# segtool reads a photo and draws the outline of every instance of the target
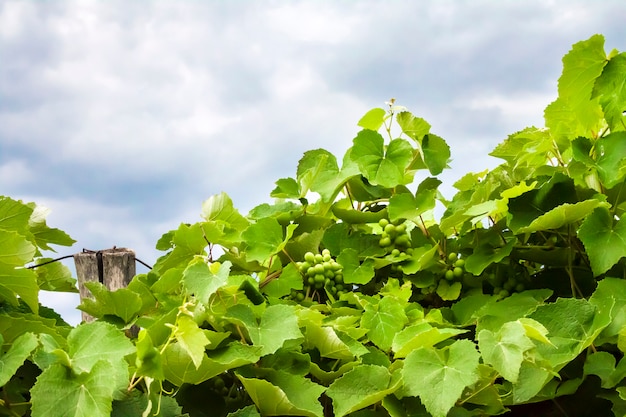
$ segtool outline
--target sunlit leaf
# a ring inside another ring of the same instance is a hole
[[[333,382],[325,393],[332,399],[334,414],[337,417],[341,417],[376,403],[397,389],[399,381],[397,377],[393,377],[386,367],[371,365],[358,365]]]
[[[587,252],[593,273],[597,276],[605,272],[618,262],[621,258],[626,256],[626,220],[621,220],[615,221],[606,207],[599,207],[585,219],[578,231],[578,236],[582,242]]]
[[[468,340],[457,340],[448,347],[441,349],[429,347],[420,348],[410,353],[406,358],[402,372],[405,388],[410,395],[419,396],[429,413],[436,417],[445,417],[449,411],[460,397],[464,389],[477,381],[479,376],[477,370],[480,356],[474,343]]]

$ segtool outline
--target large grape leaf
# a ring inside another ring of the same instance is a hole
[[[408,321],[407,316],[401,303],[394,297],[384,297],[377,303],[366,304],[361,320],[361,327],[368,329],[367,335],[371,341],[383,351],[390,351],[396,333],[403,329]]]
[[[395,335],[393,340],[392,347],[396,358],[401,358],[405,357],[413,351],[422,347],[431,347],[443,341],[468,331],[466,330],[451,328],[442,328],[434,327],[426,322],[422,322],[407,327]]]
[[[44,370],[38,378],[31,391],[32,413],[33,417],[109,417],[112,410],[113,393],[116,386],[111,383],[111,375],[114,367],[106,360],[101,360],[93,364],[90,371],[77,374],[68,371],[66,367],[61,364],[55,364]]]
[[[468,340],[457,340],[448,347],[440,349],[422,347],[412,352],[406,357],[402,371],[405,390],[410,396],[418,396],[430,414],[436,417],[445,417],[449,411],[460,397],[465,388],[475,383],[479,377],[477,370],[480,356],[474,343]]]
[[[78,292],[77,283],[70,270],[67,266],[59,262],[53,262],[42,265],[45,262],[53,260],[49,258],[37,258],[37,262],[39,265],[34,269],[38,278],[38,284],[40,289],[49,291]]]
[[[437,188],[442,182],[435,178],[426,178],[418,187],[415,195],[408,193],[404,193],[394,194],[389,200],[388,210],[390,220],[394,221],[398,219],[402,219],[419,220],[419,216],[435,207],[437,192]]]
[[[586,40],[574,44],[571,51],[563,57],[563,71],[558,83],[558,89],[559,97],[545,109],[545,117],[546,125],[556,137],[567,138],[571,140],[578,136],[591,137],[593,132],[598,132],[603,117],[601,108],[597,100],[592,100],[592,94],[595,81],[601,74],[607,62],[607,58],[604,49],[604,37],[600,35],[595,35]]]
[[[200,301],[206,305],[209,301],[210,297],[220,288],[227,284],[230,271],[232,265],[230,261],[226,261],[220,264],[215,263],[210,265],[202,258],[197,258],[189,264],[183,273],[183,278],[182,280],[186,294],[195,296]]]
[[[247,378],[237,373],[237,376],[260,411],[261,415],[272,416],[291,415],[317,417],[323,417],[323,409],[318,399],[325,390],[323,386],[319,385],[304,377],[295,375],[282,371],[275,371],[268,374],[267,379]]]
[[[439,175],[444,169],[448,167],[448,163],[450,159],[450,148],[443,138],[433,134],[426,134],[422,140],[422,151],[424,155],[424,161],[432,175]]]
[[[0,196],[0,229],[7,231],[13,231],[23,235],[28,231],[29,220],[33,212],[33,208],[23,202],[14,200],[8,197]]]
[[[350,153],[352,160],[356,162],[362,174],[373,184],[378,184],[387,187],[393,187],[404,183],[405,176],[405,172],[413,157],[413,148],[408,142],[402,139],[393,139],[385,149],[383,137],[378,133],[374,131],[365,129],[358,133]]]
[[[598,156],[597,161],[597,167],[599,178],[606,188],[611,188],[623,181],[626,174],[626,132],[614,132],[598,140],[595,147]]]
[[[626,107],[626,76],[626,53],[621,53],[611,58],[604,68],[603,72],[596,80],[593,90],[593,98],[598,97],[610,129],[613,133],[620,130],[626,130],[626,117],[623,112]]]
[[[251,224],[242,234],[243,239],[245,240],[247,245],[246,252],[246,260],[262,262],[281,251],[291,237],[297,225],[293,224],[288,225],[286,229],[286,236],[283,236],[283,229],[276,219],[271,217],[259,219],[256,223]]]
[[[254,345],[262,347],[261,352],[261,356],[273,353],[277,350],[282,347],[285,342],[292,340],[301,339],[303,336],[299,328],[295,307],[281,304],[273,305],[266,308],[259,321],[255,316],[250,307],[242,304],[237,304],[229,309],[224,318],[244,327]]]
[[[585,218],[598,207],[608,207],[609,203],[595,199],[590,199],[571,204],[567,203],[558,206],[539,216],[527,226],[519,229],[517,233],[531,233],[539,231],[558,229],[566,225],[577,222]]]
[[[260,355],[261,347],[244,345],[238,342],[234,342],[224,348],[210,351],[210,357],[205,354],[199,367],[196,367],[187,353],[178,343],[174,343],[167,346],[162,356],[162,362],[165,378],[172,383],[179,386],[184,383],[199,384],[230,369],[258,362]]]
[[[249,222],[245,217],[241,215],[237,209],[235,209],[232,201],[226,193],[223,192],[213,196],[203,202],[202,207],[202,216],[205,220],[210,221],[223,222],[233,229],[240,232],[244,230],[248,226]]]
[[[172,251],[158,259],[153,268],[153,272],[161,274],[170,269],[176,267],[185,267],[196,255],[205,255],[204,250],[208,244],[206,240],[206,234],[200,222],[192,225],[181,224],[177,230],[171,232],[170,241],[170,245],[175,245]],[[160,247],[165,247],[165,242],[159,242],[163,245]]]
[[[536,346],[527,335],[524,325],[519,321],[511,321],[503,325],[498,331],[494,332],[485,329],[480,331],[477,336],[484,363],[491,365],[506,379],[512,382],[517,382],[520,369],[525,353]]]
[[[260,288],[263,292],[269,296],[278,298],[290,294],[292,289],[299,290],[303,290],[303,282],[302,277],[293,263],[290,263],[284,268],[279,276],[271,280]]]
[[[0,264],[11,266],[22,266],[33,259],[36,252],[36,247],[23,236],[15,232],[0,229]]]
[[[352,369],[333,381],[325,393],[332,399],[333,405],[334,416],[341,417],[374,404],[382,400],[383,398],[392,393],[399,387],[400,378],[398,373],[392,375],[386,367],[375,365],[358,365]]]
[[[612,354],[602,351],[598,351],[588,356],[585,361],[584,368],[584,375],[597,375],[601,380],[601,384],[602,388],[613,388],[625,378],[626,378],[626,361],[622,357],[616,367],[616,359]]]
[[[127,288],[121,288],[115,291],[110,291],[103,285],[96,281],[92,282],[85,282],[84,284],[89,290],[95,299],[87,298],[83,298],[81,303],[77,308],[94,317],[101,318],[106,315],[110,315],[120,317],[125,323],[129,323],[137,314],[140,310],[142,306],[142,300],[138,294]]]
[[[331,201],[335,197],[337,188],[351,176],[358,173],[350,170],[340,170],[334,155],[323,149],[318,149],[307,151],[299,161],[297,169],[297,180],[300,187],[300,197],[305,197],[310,190],[319,193],[323,201],[327,202]]]
[[[605,207],[599,207],[585,219],[578,231],[578,236],[582,242],[588,255],[592,270],[595,276],[602,274],[607,271],[623,257],[626,256],[626,221],[622,219],[615,221],[608,209]]]
[[[375,261],[369,257],[361,262],[356,250],[351,248],[345,248],[337,258],[337,262],[342,265],[343,269],[344,282],[347,284],[366,284],[373,278],[375,273],[374,267]]]
[[[210,343],[209,340],[202,329],[200,329],[194,319],[186,315],[182,315],[178,317],[173,333],[176,339],[181,348],[187,353],[192,360],[197,369],[200,365],[204,357],[205,347]]]
[[[37,337],[32,333],[28,332],[23,334],[13,341],[8,351],[3,354],[0,350],[0,387],[4,387],[11,378],[39,344]],[[4,341],[2,336],[0,333],[0,344]]]
[[[124,357],[135,352],[135,347],[125,334],[112,325],[104,322],[94,322],[79,325],[70,332],[67,338],[69,355],[72,369],[75,373],[91,372],[93,367],[100,361],[106,361],[110,364],[108,372],[108,382],[111,387],[119,389],[124,388],[128,381],[128,365]]]
[[[615,344],[618,337],[626,326],[626,280],[610,277],[606,277],[598,282],[596,289],[590,298],[588,302],[596,307],[598,316],[604,317],[611,322],[601,333],[599,337],[598,344],[609,343]]]
[[[15,306],[18,306],[18,297],[27,304],[34,313],[38,313],[39,309],[37,275],[32,269],[17,268],[0,262],[0,300],[8,302]]]
[[[397,114],[396,119],[404,134],[408,136],[419,144],[421,144],[423,139],[425,135],[429,133],[431,126],[429,123],[422,118],[416,117],[408,111],[404,111]]]

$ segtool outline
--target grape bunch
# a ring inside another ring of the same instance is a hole
[[[378,223],[382,230],[379,241],[379,246],[388,249],[392,256],[400,256],[402,253],[411,254],[412,252],[410,235],[407,231],[406,224],[400,221],[392,222],[385,218],[378,221]]]
[[[328,249],[324,249],[321,253],[306,252],[304,256],[304,261],[295,264],[304,279],[304,287],[303,291],[292,290],[291,296],[296,302],[301,302],[308,298],[315,301],[323,301],[325,293],[337,298],[342,294],[346,292],[346,287],[343,280],[342,266],[332,257]]]
[[[505,298],[514,293],[524,291],[526,288],[523,277],[519,274],[507,267],[501,266],[494,271],[496,272],[490,272],[487,277],[487,281],[493,289],[492,293],[500,298]]]
[[[448,267],[444,273],[444,277],[447,281],[451,281],[460,280],[464,276],[465,272],[464,265],[465,267],[465,259],[459,258],[457,253],[451,252],[448,256]]]

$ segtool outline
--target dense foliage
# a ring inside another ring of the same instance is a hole
[[[55,262],[32,270],[23,266],[44,262],[40,250],[74,243],[65,233],[47,226],[41,208],[5,197],[0,199],[0,332],[3,342],[0,354],[0,415],[45,417],[66,416],[359,416],[622,415],[626,414],[626,220],[622,219],[626,205],[626,53],[605,53],[602,35],[580,42],[564,57],[557,99],[545,109],[546,128],[529,127],[509,136],[490,154],[505,161],[493,170],[467,174],[454,184],[458,192],[448,201],[438,191],[441,181],[436,178],[449,163],[450,149],[426,121],[395,105],[369,111],[358,123],[361,128],[341,161],[323,148],[304,153],[294,178],[280,178],[271,194],[275,203],[258,205],[244,217],[226,194],[215,195],[202,203],[202,222],[181,225],[158,240],[157,248],[165,252],[149,273],[137,275],[128,287],[111,293],[91,283],[95,299],[78,306],[98,320],[72,328],[52,311],[39,305],[38,290],[76,291],[68,269]],[[142,329],[134,340],[123,331],[135,324]]]

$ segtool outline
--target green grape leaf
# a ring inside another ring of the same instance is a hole
[[[261,415],[291,415],[317,417],[323,417],[323,409],[318,399],[325,390],[323,386],[319,385],[304,377],[295,375],[282,371],[273,371],[267,376],[268,380],[253,378],[247,378],[237,374],[238,378],[260,411]]]
[[[395,194],[390,197],[388,206],[389,218],[392,221],[399,219],[419,220],[419,216],[429,210],[434,209],[436,202],[437,188],[442,182],[435,178],[427,178],[419,185],[415,197],[410,193],[405,193]]]
[[[257,222],[250,225],[242,234],[243,239],[245,240],[248,246],[246,250],[246,258],[250,261],[264,262],[272,256],[283,250],[287,242],[291,237],[297,225],[293,224],[288,225],[286,229],[286,236],[283,238],[283,228],[275,218],[268,217],[257,220]]]
[[[115,385],[111,383],[111,375],[114,367],[106,360],[99,360],[92,366],[90,371],[81,373],[77,375],[68,371],[66,367],[60,364],[55,364],[44,370],[38,378],[31,391],[32,413],[33,417],[107,417],[111,416],[113,396]]]
[[[315,150],[307,151],[299,161],[297,169],[297,180],[300,185],[301,191],[300,197],[305,197],[309,191],[318,192],[324,201],[330,201],[334,195],[336,189],[342,181],[336,158],[333,154],[323,149],[317,149]]]
[[[517,233],[531,233],[539,231],[558,229],[566,225],[577,222],[585,218],[590,214],[598,207],[609,207],[608,203],[595,199],[589,199],[572,204],[566,203],[556,207],[544,214],[539,216],[527,226],[519,229]]]
[[[80,325],[71,330],[67,338],[72,370],[77,373],[91,372],[98,362],[103,360],[110,364],[107,377],[109,386],[118,389],[123,389],[128,382],[128,365],[124,357],[135,352],[135,348],[131,341],[119,330],[112,325],[104,322],[93,322]]]
[[[0,263],[0,300],[4,300],[15,306],[19,304],[17,296],[27,304],[30,309],[36,314],[39,310],[39,305],[38,296],[39,288],[37,284],[37,275],[32,269],[16,268],[12,266]],[[0,252],[2,250],[0,245]]]
[[[377,403],[387,396],[395,391],[399,386],[399,375],[392,375],[386,367],[374,365],[358,365],[334,380],[325,393],[332,399],[333,405],[334,416],[341,417]]]
[[[518,321],[511,321],[503,325],[496,333],[489,330],[481,330],[477,335],[480,352],[481,351],[484,363],[491,365],[495,369],[507,380],[513,382],[517,382],[520,368],[526,352],[535,347],[534,343],[530,339],[526,334],[526,330],[522,323]]]
[[[458,281],[451,283],[445,280],[440,280],[436,290],[437,295],[439,295],[443,301],[452,301],[458,299],[460,295],[462,288],[462,283]]]
[[[421,144],[424,137],[426,135],[430,132],[431,125],[426,121],[422,118],[416,117],[408,111],[403,111],[397,114],[396,119],[404,134],[414,140],[419,144]]]
[[[98,282],[85,282],[84,285],[91,293],[95,299],[83,298],[81,303],[77,308],[94,317],[101,318],[107,315],[111,315],[119,317],[126,323],[130,322],[136,317],[142,306],[142,300],[138,294],[127,288],[121,288],[115,291],[109,291],[105,286]]]
[[[27,332],[15,339],[7,352],[3,354],[0,353],[0,386],[4,387],[17,371],[18,369],[37,347],[39,344],[37,337],[33,333]],[[0,343],[4,342],[3,341],[2,335],[0,335]]]
[[[290,294],[292,289],[299,290],[303,290],[303,281],[300,273],[293,263],[289,263],[282,271],[278,277],[273,279],[262,286],[261,290],[269,296],[279,298]]]
[[[210,297],[218,291],[219,289],[227,284],[230,271],[232,265],[230,261],[226,261],[221,264],[216,263],[208,265],[204,259],[199,257],[192,261],[183,272],[182,282],[185,290],[188,295],[193,295],[204,304],[208,304]]]
[[[347,284],[366,284],[375,276],[374,264],[375,264],[374,260],[369,258],[364,260],[363,262],[360,262],[358,252],[354,249],[348,248],[341,251],[341,253],[337,258],[337,262],[342,265],[343,269],[344,282]]]
[[[474,343],[468,340],[457,340],[447,347],[442,349],[428,348],[421,348],[412,352],[406,357],[402,371],[405,389],[410,396],[418,396],[430,414],[436,417],[445,417],[449,411],[460,397],[465,388],[475,383],[479,377],[477,370],[480,356]]]
[[[360,127],[374,131],[377,131],[383,124],[387,113],[384,109],[380,108],[375,108],[370,110],[361,118],[357,124]]]
[[[361,173],[368,179],[370,183],[381,185],[385,187],[394,187],[405,182],[405,172],[409,165],[413,157],[413,148],[406,140],[400,139],[393,139],[385,149],[383,137],[377,132],[370,130],[362,130],[353,141],[354,144],[350,153],[352,160],[357,163]]]
[[[406,314],[402,305],[395,297],[384,297],[378,303],[372,304],[366,304],[364,310],[361,320],[361,327],[368,329],[367,335],[374,344],[384,351],[389,351],[396,333],[400,331],[408,321]]]
[[[601,380],[601,386],[606,389],[613,388],[625,378],[626,378],[626,362],[622,357],[616,367],[616,360],[614,356],[607,352],[599,351],[588,356],[585,361],[584,368],[584,375],[597,375]]]
[[[226,223],[230,227],[240,232],[246,229],[249,224],[248,220],[235,209],[232,201],[226,193],[223,192],[213,196],[203,202],[202,207],[202,217],[208,221],[217,221]]]
[[[392,345],[392,349],[395,353],[394,358],[404,358],[413,351],[423,347],[431,347],[443,341],[468,331],[466,330],[451,328],[440,328],[434,327],[425,321],[417,324],[407,327],[395,335]]]
[[[598,139],[595,146],[598,157],[597,162],[597,169],[600,180],[606,188],[611,188],[623,181],[626,174],[626,132],[614,132],[602,138]]]
[[[588,301],[597,308],[597,316],[606,318],[610,323],[602,332],[600,336],[602,339],[610,343],[615,343],[615,337],[620,335],[626,324],[626,280],[610,277],[606,277],[598,282],[596,289]]]
[[[626,117],[623,113],[626,106],[626,77],[623,76],[626,74],[626,53],[622,53],[611,58],[604,68],[602,74],[596,80],[594,85],[592,98],[598,98],[601,105],[610,130],[613,132],[626,129]]]
[[[201,365],[205,351],[205,347],[209,344],[209,340],[204,333],[202,329],[199,328],[194,319],[186,315],[182,315],[178,317],[173,333],[180,346],[190,357],[197,369]]]
[[[515,239],[511,239],[503,247],[493,247],[491,242],[486,242],[479,245],[466,259],[465,266],[465,270],[477,276],[481,274],[489,265],[497,263],[501,261],[506,257],[509,256],[514,246],[517,241]]]
[[[595,276],[602,274],[607,271],[623,257],[626,256],[626,221],[622,219],[618,221],[615,221],[606,207],[599,207],[590,214],[583,222],[578,231],[578,236],[582,242],[588,255],[592,270]]]
[[[172,251],[158,259],[153,268],[153,272],[161,274],[170,269],[180,267],[186,267],[189,262],[196,256],[205,254],[204,250],[208,244],[206,240],[205,232],[201,224],[197,223],[190,226],[182,223],[177,230],[172,233],[171,238],[171,244],[175,245]]]
[[[136,344],[137,353],[136,355],[135,364],[138,375],[145,376],[159,380],[165,380],[164,376],[161,355],[160,351],[155,347],[149,333],[144,328],[139,332]]]
[[[17,201],[5,196],[0,196],[0,230],[13,231],[23,235],[29,230],[29,220],[33,212],[33,208],[21,201]]]
[[[23,236],[16,232],[3,230],[0,229],[0,264],[11,266],[22,266],[33,259],[36,252],[36,247]]]
[[[261,417],[255,405],[250,405],[228,414],[227,417]]]
[[[446,168],[448,168],[448,163],[450,159],[450,148],[443,138],[433,134],[426,134],[422,140],[422,150],[424,157],[424,161],[432,175],[438,175]]]
[[[542,344],[536,346],[538,353],[552,365],[553,369],[557,371],[580,354],[585,349],[590,346],[601,331],[609,324],[610,318],[599,314],[595,306],[584,299],[560,298],[555,302],[540,306],[528,317],[539,322],[547,329],[552,345]]]
[[[270,306],[266,308],[261,317],[260,322],[258,322],[249,306],[238,304],[229,309],[224,319],[233,319],[235,323],[243,325],[246,329],[254,346],[262,346],[261,355],[262,356],[276,352],[286,341],[301,339],[303,336],[299,328],[298,321],[294,306],[279,304]]]
[[[199,367],[196,367],[189,356],[178,343],[174,343],[167,346],[162,356],[162,365],[165,377],[169,381],[178,386],[184,383],[195,384],[199,384],[228,370],[257,362],[260,358],[261,347],[244,345],[238,342],[234,342],[225,347],[210,351],[210,357],[205,354]]]
[[[49,258],[38,258],[36,262],[39,266],[33,270],[37,273],[39,289],[49,291],[78,292],[76,279],[72,277],[72,274],[69,268],[60,262],[54,262],[44,265],[40,265],[45,262],[53,260]]]
[[[484,305],[471,315],[477,319],[477,333],[484,328],[495,331],[507,322],[517,320],[530,314],[543,304],[546,299],[553,293],[548,289],[540,289],[538,290],[529,290],[519,293],[515,293],[505,299],[499,300],[495,297],[490,297]]]
[[[350,349],[339,337],[333,328],[328,326],[322,326],[312,323],[306,325],[305,342],[309,345],[318,349],[320,356],[328,358],[350,361],[354,358],[354,356]]]
[[[608,61],[604,49],[604,37],[600,35],[594,35],[587,40],[576,43],[570,52],[563,57],[563,71],[558,83],[558,89],[559,97],[545,109],[545,117],[546,125],[557,137],[562,137],[571,140],[579,136],[591,137],[592,132],[598,132],[603,117],[601,108],[596,99],[592,100],[592,93],[596,79],[601,75],[604,67]]]
[[[141,392],[137,390],[133,390],[121,400],[113,402],[113,408],[111,413],[111,417],[129,417],[140,416],[161,417],[188,417],[188,413],[182,414],[182,408],[177,402],[175,398],[163,395],[158,395]]]
[[[289,177],[287,178],[281,178],[275,182],[276,187],[270,194],[271,197],[276,198],[280,198],[297,199],[302,197],[302,192],[299,184],[294,178]]]

